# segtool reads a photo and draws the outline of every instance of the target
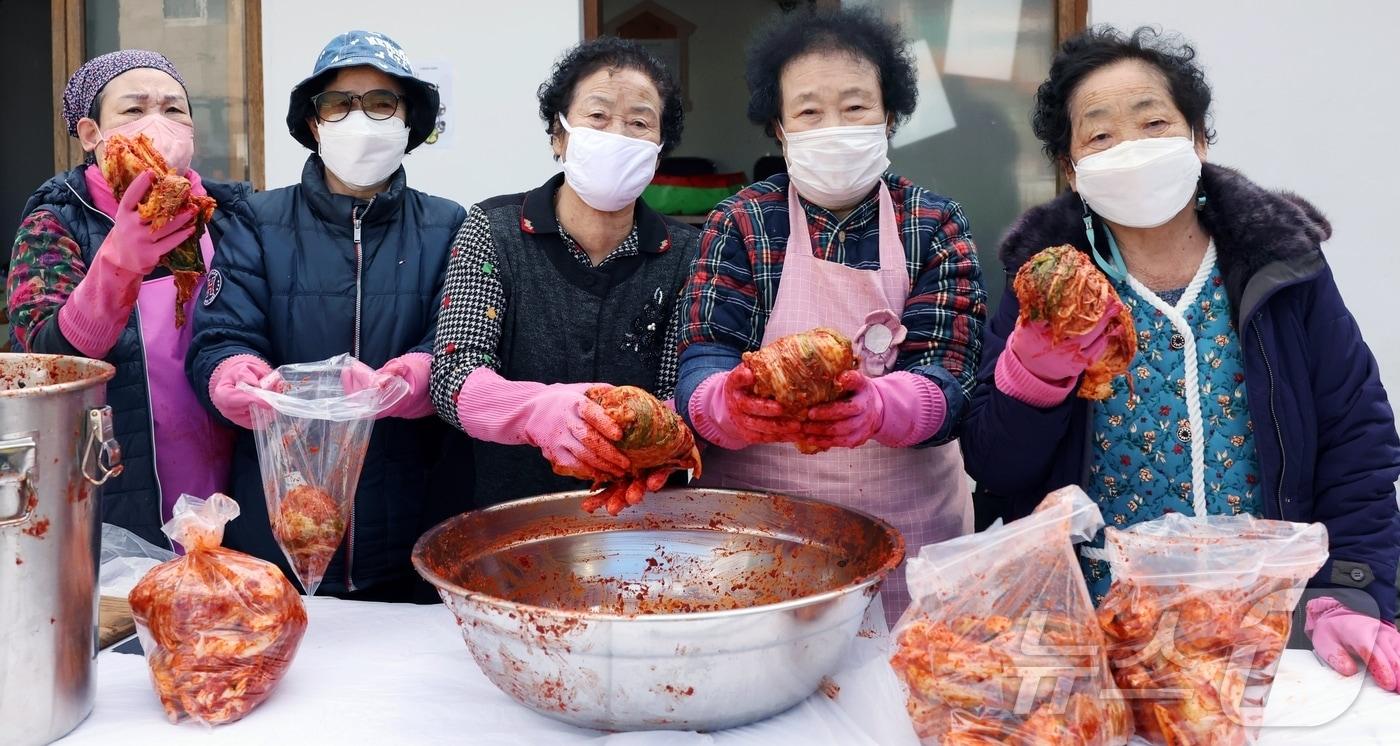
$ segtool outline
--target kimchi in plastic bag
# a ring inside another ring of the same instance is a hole
[[[1116,680],[1130,699],[1138,734],[1152,744],[1242,744],[1255,742],[1274,673],[1290,633],[1291,616],[1307,581],[1328,558],[1325,526],[1258,519],[1247,515],[1195,518],[1175,513],[1122,530],[1107,528],[1105,553],[1113,571],[1113,584],[1098,610]]]
[[[220,546],[225,524],[240,513],[236,502],[218,493],[206,501],[183,494],[176,503],[172,519],[162,529],[186,548],[186,554],[153,567],[134,587],[128,597],[155,689],[172,724],[186,717],[210,726],[239,720],[269,696],[293,660],[307,625],[307,616],[297,591],[276,565]]]
[[[907,565],[908,586],[914,601],[894,629],[895,648],[890,662],[908,690],[907,707],[919,737],[927,744],[1071,744],[1097,746],[1126,743],[1133,731],[1130,716],[1108,670],[1104,643],[1072,544],[1090,539],[1103,524],[1099,510],[1081,490],[1073,486],[1048,495],[1034,514],[1013,522],[923,548]]]
[[[407,394],[408,384],[396,377],[387,388],[368,388],[346,395],[343,380],[355,359],[347,354],[317,362],[285,365],[277,369],[283,384],[279,392],[240,384],[271,406],[252,410],[258,456],[273,533],[303,588],[309,595],[315,593],[352,520],[355,494],[375,417]]]

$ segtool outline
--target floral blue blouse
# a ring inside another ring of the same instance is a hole
[[[1113,396],[1092,408],[1093,459],[1085,491],[1098,502],[1107,526],[1124,527],[1169,513],[1254,514],[1261,513],[1259,474],[1244,382],[1244,364],[1239,338],[1231,323],[1231,310],[1212,245],[1197,276],[1182,293],[1155,294],[1135,280],[1117,282],[1116,289],[1132,313],[1140,347],[1126,377],[1115,380]],[[1111,580],[1107,562],[1086,557],[1080,561],[1096,605],[1107,592]],[[1194,353],[1196,372],[1188,383],[1187,360]],[[1189,402],[1188,393],[1199,397],[1199,416],[1192,416],[1197,402]],[[1199,477],[1193,480],[1194,459],[1200,459]],[[1102,532],[1089,546],[1102,548]]]

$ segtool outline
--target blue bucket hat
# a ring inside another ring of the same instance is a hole
[[[414,76],[410,62],[400,45],[385,35],[372,31],[353,30],[333,38],[319,54],[311,74],[292,89],[287,117],[290,134],[300,143],[313,151],[317,150],[317,143],[306,120],[316,115],[311,98],[324,90],[326,82],[338,69],[357,66],[370,66],[396,78],[403,86],[407,109],[407,123],[410,130],[407,151],[411,151],[426,140],[435,129],[440,102],[437,87]]]

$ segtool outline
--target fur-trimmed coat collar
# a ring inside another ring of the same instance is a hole
[[[1313,275],[1323,268],[1320,244],[1331,236],[1331,224],[1315,206],[1291,192],[1267,190],[1232,169],[1207,163],[1202,168],[1201,187],[1208,200],[1200,215],[1203,226],[1214,239],[1221,270],[1232,307],[1239,311],[1237,319],[1246,318],[1275,284]],[[1086,253],[1090,250],[1083,223],[1083,204],[1077,194],[1068,191],[1052,201],[1029,210],[1008,230],[998,253],[1009,274],[1013,273],[1032,255],[1045,248],[1070,243]],[[1098,222],[1098,247],[1106,247],[1102,225]],[[1269,265],[1279,265],[1269,272],[1262,272]]]

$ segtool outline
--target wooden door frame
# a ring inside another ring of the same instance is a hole
[[[63,172],[83,162],[84,153],[76,138],[69,137],[63,109],[63,94],[69,78],[85,61],[85,19],[83,0],[51,0],[52,49],[51,56],[52,96],[55,133],[53,140],[53,154],[55,173]]]
[[[602,22],[601,0],[582,0],[581,6],[583,39],[588,40],[596,38],[600,33]]]
[[[1088,22],[1088,8],[1089,0],[1056,0],[1056,48],[1071,37],[1087,28]]]
[[[50,0],[53,44],[51,58],[54,124],[57,135],[54,139],[53,154],[55,172],[62,172],[81,164],[85,154],[75,138],[69,137],[63,115],[62,97],[69,78],[86,60],[84,0]],[[242,0],[244,31],[242,40],[245,70],[248,154],[249,175],[254,188],[265,189],[265,162],[261,0]],[[230,45],[240,43],[231,35]],[[596,7],[599,0],[591,0]]]
[[[1057,11],[1056,16],[1056,51],[1067,40],[1088,27],[1088,8],[1089,0],[1056,0]],[[1065,192],[1069,187],[1065,170],[1056,163],[1055,167],[1056,177],[1056,190],[1057,194]]]
[[[244,0],[244,36],[245,86],[248,93],[246,97],[249,176],[255,190],[265,190],[265,144],[263,78],[262,29],[261,0]]]

